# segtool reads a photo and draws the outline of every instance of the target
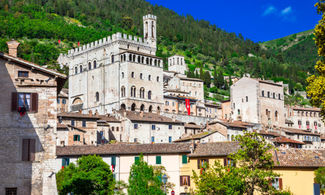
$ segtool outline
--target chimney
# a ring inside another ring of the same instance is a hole
[[[17,57],[17,53],[18,47],[20,43],[19,42],[15,40],[12,40],[7,42],[9,52],[9,56],[10,55],[14,57]]]

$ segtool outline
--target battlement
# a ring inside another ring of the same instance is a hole
[[[157,20],[157,16],[156,16],[149,14],[144,16],[143,15],[143,20],[150,19]]]
[[[80,54],[87,51],[103,46],[108,45],[114,42],[119,41],[124,41],[135,44],[143,46],[150,47],[150,45],[144,40],[140,37],[124,34],[123,34],[119,32],[117,33],[116,33],[111,36],[106,37],[102,39],[83,45],[77,48],[72,49],[68,51],[68,56]]]

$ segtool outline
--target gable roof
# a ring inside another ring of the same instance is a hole
[[[78,112],[74,113],[70,112],[62,112],[64,113],[59,113],[58,112],[57,117],[74,118],[81,118],[94,119],[98,119],[101,117],[99,116],[86,114],[82,114]]]
[[[287,133],[295,134],[310,135],[320,136],[320,134],[309,132],[311,131],[300,130],[302,129],[287,128],[283,128],[283,131]]]
[[[166,123],[179,124],[183,124],[183,122],[176,120],[172,120],[174,119],[170,118],[154,113],[142,112],[142,113],[134,111],[129,111],[122,110],[118,111],[123,117],[125,113],[125,117],[132,121],[133,122],[145,122],[154,123],[152,122],[159,123]]]
[[[283,136],[279,136],[281,137],[277,137],[271,140],[274,142],[279,143],[289,143],[296,144],[300,144],[304,145],[306,143],[298,141],[291,139],[288,138]]]
[[[193,135],[182,138],[174,141],[175,142],[182,142],[192,140],[198,140],[213,134],[217,132],[219,133],[219,132],[215,130],[213,131],[208,131]]]
[[[238,143],[236,142],[214,142],[212,143],[200,143],[196,145],[195,149],[193,154],[189,154],[190,157],[210,157],[223,156],[227,156],[232,153],[237,151],[240,147]]]
[[[54,70],[48,69],[36,64],[25,60],[21,58],[15,57],[5,53],[1,52],[0,53],[0,57],[17,63],[31,68],[35,68],[35,69],[40,71],[51,75],[56,76],[62,79],[67,79],[67,76],[64,74],[58,72]]]

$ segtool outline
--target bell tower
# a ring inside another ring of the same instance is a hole
[[[143,16],[143,25],[144,34],[143,34],[145,42],[147,42],[151,47],[156,48],[156,25],[157,17],[153,15],[149,14],[145,16]]]

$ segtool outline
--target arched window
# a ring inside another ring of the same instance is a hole
[[[149,109],[149,110],[147,111],[152,112],[152,106],[150,104]]]
[[[151,81],[151,75],[149,75],[148,78],[149,81]]]
[[[160,111],[160,107],[158,105],[157,110],[158,111]]]
[[[152,38],[154,38],[154,21],[152,21],[152,26],[151,26],[152,28],[151,33],[152,31]]]
[[[140,111],[144,111],[144,106],[143,103],[140,107]]]
[[[93,63],[94,65],[94,69],[97,68],[97,64],[96,59]]]
[[[136,107],[136,104],[134,102],[131,106],[131,111],[135,111]]]
[[[126,105],[125,104],[121,104],[121,110],[125,110],[126,109]]]
[[[150,59],[150,65],[152,65],[152,59]]]
[[[129,61],[132,61],[132,56],[133,55],[129,54]]]
[[[123,62],[124,58],[123,60],[123,55],[120,56],[120,61]]]
[[[96,98],[97,103],[99,100],[99,92],[96,92],[96,96],[95,94]]]
[[[114,55],[112,55],[111,58],[111,63],[114,63]]]
[[[152,92],[150,91],[148,91],[148,99],[151,99]]]
[[[83,71],[83,68],[81,64],[80,66],[80,73],[84,72]]]
[[[135,62],[135,60],[136,56],[134,54],[133,56],[133,62]]]
[[[134,78],[134,72],[132,72],[131,75],[132,78]]]
[[[167,101],[165,101],[165,105],[169,105],[169,102]]]
[[[157,66],[157,59],[154,60],[154,65]]]
[[[123,79],[124,77],[124,73],[123,71],[121,75],[122,77]]]
[[[78,67],[75,67],[75,74],[78,74]]]
[[[248,102],[248,96],[246,96],[246,102]]]
[[[157,82],[159,82],[159,76],[157,76]]]
[[[146,63],[148,66],[149,62],[149,58],[146,58]]]
[[[140,62],[141,57],[139,55],[138,57],[138,61],[136,62],[140,63],[141,61]]]
[[[264,97],[264,89],[262,92],[262,97]]]
[[[125,92],[125,87],[123,85],[121,88],[121,97],[125,97],[126,93]]]
[[[131,88],[131,97],[136,97],[136,88],[137,87],[133,86]]]
[[[141,63],[144,63],[144,57],[142,57]]]
[[[88,70],[91,70],[91,62],[89,62],[88,65]]]
[[[143,79],[143,75],[144,74],[140,73],[140,79]]]
[[[140,98],[144,98],[145,94],[144,96],[145,92],[145,90],[142,86],[142,88],[140,88]]]

